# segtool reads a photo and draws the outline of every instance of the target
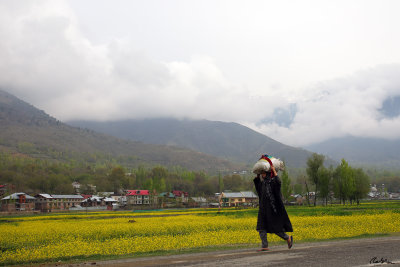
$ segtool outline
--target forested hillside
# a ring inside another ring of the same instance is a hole
[[[226,160],[187,149],[170,146],[145,144],[140,142],[129,141],[85,129],[81,129],[67,125],[41,111],[29,104],[5,92],[0,90],[0,150],[9,153],[19,153],[29,157],[60,161],[64,161],[111,162],[129,167],[136,167],[140,165],[150,165],[180,166],[192,170],[196,170],[209,172],[230,171],[242,168]]]
[[[103,122],[85,121],[72,121],[67,123],[72,125],[90,129],[112,135],[121,138],[139,141],[150,144],[159,144],[179,146],[187,148],[238,162],[242,162],[250,166],[262,155],[266,153],[280,158],[285,161],[289,168],[294,168],[305,167],[307,158],[311,156],[312,152],[306,150],[285,145],[240,124],[223,122],[202,120],[198,121],[188,120],[166,119],[149,119],[145,120],[132,120]],[[332,160],[326,159],[327,164],[335,164]]]

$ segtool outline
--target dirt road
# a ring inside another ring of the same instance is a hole
[[[179,255],[106,261],[88,262],[68,266],[114,266],[118,267],[139,266],[216,266],[220,267],[249,266],[322,266],[326,267],[335,266],[382,266],[380,265],[400,266],[400,236],[393,236],[389,237],[367,238],[326,242],[304,243],[295,243],[294,247],[290,250],[285,246],[276,246],[270,247],[271,250],[267,252],[257,252],[256,249],[243,249]]]

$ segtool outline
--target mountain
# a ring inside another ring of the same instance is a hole
[[[73,127],[63,123],[31,105],[4,91],[0,90],[0,151],[10,153],[18,153],[32,157],[37,157],[58,160],[70,159],[75,157],[95,160],[100,157],[122,161],[128,165],[134,167],[140,164],[151,165],[180,166],[190,170],[202,170],[210,172],[237,170],[240,166],[226,160],[187,149],[156,144],[145,144],[141,142],[125,140],[90,130]]]
[[[307,146],[306,148],[315,152],[326,155],[333,159],[339,161],[343,158],[351,164],[355,165],[377,167],[381,167],[394,168],[398,169],[400,165],[400,140],[389,140],[374,138],[351,137],[351,136],[347,137],[333,139],[320,143]]]
[[[144,120],[131,120],[102,122],[88,121],[69,121],[68,124],[112,135],[120,138],[139,141],[149,144],[158,144],[178,146],[187,148],[230,160],[245,163],[249,168],[264,153],[272,155],[285,161],[288,167],[298,168],[306,166],[306,161],[312,152],[299,148],[292,147],[278,142],[249,128],[236,123],[231,123],[203,120],[154,119],[148,119]]]

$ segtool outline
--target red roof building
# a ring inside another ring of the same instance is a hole
[[[175,190],[171,192],[173,193],[175,197],[188,197],[188,193],[183,191]]]
[[[126,190],[127,193],[126,196],[146,196],[150,195],[149,190]]]

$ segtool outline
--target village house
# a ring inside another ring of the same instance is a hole
[[[240,192],[222,192],[219,196],[220,205],[223,207],[229,207],[248,206],[256,206],[258,203],[258,196],[251,191],[242,191]]]
[[[113,198],[109,197],[97,196],[88,196],[88,198],[85,194],[84,198],[85,199],[81,201],[81,206],[84,207],[103,207],[103,208],[108,210],[112,210],[114,206],[117,202],[118,201]]]
[[[296,195],[292,195],[294,199],[294,203],[291,204],[303,205],[306,199],[306,198],[299,194],[294,194]]]
[[[254,192],[250,191],[242,191],[240,192],[244,197],[245,199],[243,205],[245,206],[249,206],[253,207],[257,206],[259,201],[258,202],[258,197]]]
[[[92,195],[82,195],[83,199],[80,204],[83,207],[90,207],[105,206],[105,203],[103,203],[103,198],[105,197],[101,197]]]
[[[125,205],[126,203],[126,196],[114,195],[113,196],[109,196],[117,202],[115,203],[122,204],[123,202],[125,197]]]
[[[175,196],[172,192],[163,192],[158,195],[159,199],[160,205],[161,208],[170,207],[172,207],[176,205]]]
[[[127,196],[125,195],[121,195],[123,196],[113,196],[113,198],[117,200],[120,207],[125,207],[127,204]]]
[[[81,184],[79,182],[75,181],[72,183],[72,187],[73,187],[75,192],[78,193],[80,193]]]
[[[112,207],[118,203],[119,202],[112,197],[105,197],[103,200],[103,201],[107,207]]]
[[[186,192],[178,190],[174,190],[171,192],[164,192],[159,194],[159,200],[161,207],[172,207],[183,206],[187,206],[189,202],[189,194]]]
[[[69,209],[71,207],[79,206],[83,200],[84,198],[80,195],[51,195],[51,196],[53,199],[53,205],[54,209],[63,210]]]
[[[206,207],[208,206],[208,202],[206,198],[202,197],[191,197],[189,200],[189,207]]]
[[[186,192],[177,190],[173,190],[172,193],[177,201],[181,202],[182,203],[187,203],[189,199],[189,194]]]
[[[79,194],[83,197],[83,201],[84,200],[91,197],[93,196],[89,194]]]
[[[400,193],[389,193],[389,199],[400,199]]]
[[[155,199],[153,198],[152,197],[149,190],[126,190],[126,204],[129,205],[149,205],[153,204]]]
[[[35,208],[35,197],[26,194],[26,193],[21,192],[19,193],[15,193],[1,199],[1,210],[4,211],[10,212],[17,211],[33,211]]]
[[[35,209],[40,211],[43,212],[51,212],[54,208],[54,200],[52,196],[48,194],[39,194],[35,195]]]

